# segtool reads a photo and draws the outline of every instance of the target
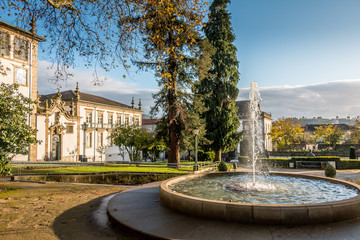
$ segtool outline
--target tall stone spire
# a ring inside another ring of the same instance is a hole
[[[36,25],[37,27],[36,21],[34,13],[32,16],[32,20],[30,24],[31,30],[30,28],[30,32],[33,34],[36,34]]]
[[[80,93],[79,89],[78,82],[76,84],[76,88],[75,92],[76,100],[79,100],[80,98]]]
[[[142,110],[142,106],[141,99],[139,99],[139,110]]]

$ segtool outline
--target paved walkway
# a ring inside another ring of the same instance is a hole
[[[108,210],[112,218],[120,224],[145,235],[160,239],[198,239],[215,240],[225,239],[229,240],[236,239],[299,239],[304,240],[308,239],[329,240],[335,239],[360,240],[360,219],[352,220],[338,223],[318,225],[285,226],[267,225],[242,224],[217,220],[203,219],[185,215],[162,206],[159,200],[158,189],[159,183],[152,183],[124,191],[111,199],[108,205]],[[355,178],[360,177],[360,171],[354,170],[348,170],[344,171],[338,171],[338,178],[342,179]],[[302,170],[276,169],[277,171],[300,172],[312,175],[321,175],[324,171],[314,170]]]

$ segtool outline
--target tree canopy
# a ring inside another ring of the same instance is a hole
[[[231,28],[230,15],[227,10],[227,6],[230,0],[214,0],[210,7],[209,19],[204,29],[205,34],[208,41],[212,47],[213,53],[211,56],[211,65],[207,75],[201,81],[199,88],[199,92],[204,95],[204,102],[206,110],[204,116],[206,120],[207,132],[206,137],[212,142],[211,147],[216,152],[215,159],[217,161],[221,160],[221,152],[226,151],[233,150],[240,141],[241,136],[238,130],[240,124],[237,114],[237,108],[235,105],[235,101],[238,95],[238,91],[237,84],[239,79],[238,62],[236,55],[236,48],[233,44],[235,37]]]
[[[122,154],[124,151],[129,155],[130,161],[140,161],[141,159],[141,152],[139,151],[143,150],[144,146],[146,146],[149,135],[147,131],[145,129],[133,126],[127,126],[121,125],[117,127],[116,127],[113,132],[112,131],[111,137],[115,145],[119,147]]]
[[[334,124],[328,124],[326,125],[322,125],[318,127],[315,127],[314,136],[315,141],[318,142],[323,142],[327,144],[332,147],[334,147],[337,145],[336,144],[340,143],[344,136],[344,132]]]
[[[28,154],[29,145],[39,143],[36,139],[36,134],[37,130],[32,128],[28,123],[29,117],[32,112],[30,105],[34,103],[31,99],[26,97],[19,92],[19,86],[16,84],[10,84],[1,83],[0,86],[0,175],[4,175],[10,172],[8,165],[13,157],[17,154]]]
[[[95,67],[99,66],[106,70],[122,66],[125,70],[129,68],[129,61],[134,61],[141,67],[154,70],[167,102],[167,109],[163,109],[167,113],[169,133],[169,163],[180,163],[180,142],[179,119],[186,119],[179,97],[179,88],[183,91],[193,80],[188,63],[193,59],[196,43],[202,24],[207,3],[202,0],[146,0],[142,1],[134,0],[56,0],[7,0],[0,3],[0,7],[19,20],[20,26],[28,26],[35,19],[40,28],[45,32],[47,38],[51,41],[50,53],[53,57],[53,61],[57,63],[56,80],[66,78],[70,74],[68,70],[70,66],[74,66],[78,55],[84,58],[87,66]],[[145,61],[141,60],[145,56]]]
[[[286,150],[291,149],[292,144],[297,144],[301,142],[303,139],[303,134],[304,130],[301,126],[298,120],[296,120],[289,118],[280,118],[273,123],[272,128],[269,134],[271,136],[273,144],[275,145],[274,147],[279,150]]]

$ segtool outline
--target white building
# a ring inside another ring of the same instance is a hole
[[[141,127],[142,119],[141,102],[139,108],[135,108],[133,99],[131,106],[90,94],[80,92],[78,86],[75,91],[67,91],[41,96],[37,94],[37,49],[39,41],[45,41],[45,39],[35,34],[34,24],[29,32],[4,22],[0,20],[0,73],[5,71],[5,75],[0,74],[0,81],[9,84],[19,84],[19,91],[25,96],[38,101],[38,106],[33,106],[34,110],[33,115],[29,117],[29,125],[38,130],[36,138],[42,142],[31,146],[29,155],[16,155],[13,161],[44,161],[48,160],[77,161],[87,158],[88,161],[103,161],[107,160],[126,161],[128,157],[120,158],[118,147],[112,145],[109,137],[114,127],[118,124],[133,124]],[[105,155],[100,153],[102,149],[106,149]]]
[[[30,31],[26,31],[0,20],[0,82],[11,84],[18,84],[20,93],[29,98],[36,101],[37,95],[37,55],[38,43],[46,39],[37,35],[34,29],[34,25],[32,26]],[[29,155],[18,155],[13,159],[20,161],[36,160],[37,152],[36,154],[37,149],[36,145],[31,145],[30,148]],[[34,115],[29,116],[29,125],[35,128],[36,124],[35,108],[34,110]]]
[[[37,139],[43,142],[38,145],[37,160],[51,160],[74,161],[81,160],[85,158],[89,161],[128,161],[127,156],[123,159],[118,155],[119,151],[118,147],[113,145],[110,138],[112,130],[119,124],[126,125],[134,124],[136,126],[141,126],[142,118],[141,104],[139,104],[139,109],[135,108],[134,103],[130,106],[95,95],[80,92],[78,86],[75,91],[66,91],[42,96],[38,99],[40,103],[37,107],[37,128],[38,130]],[[102,149],[107,151],[101,154]]]

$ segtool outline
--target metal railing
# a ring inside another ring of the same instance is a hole
[[[126,123],[121,124],[115,123],[92,123],[86,122],[82,124],[83,126],[83,128],[87,129],[91,128],[102,129],[113,129],[121,125],[124,126],[128,126],[131,124],[124,124]],[[140,126],[140,122],[139,124],[136,125]]]

